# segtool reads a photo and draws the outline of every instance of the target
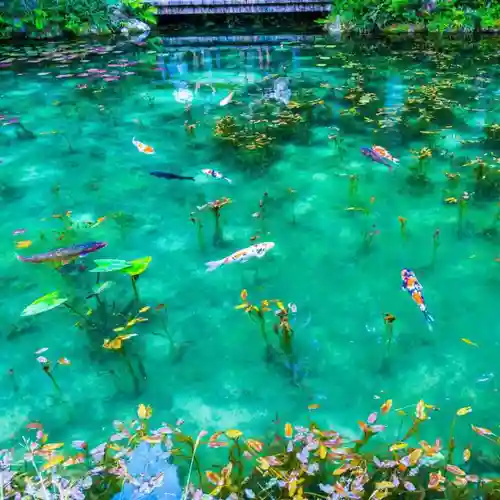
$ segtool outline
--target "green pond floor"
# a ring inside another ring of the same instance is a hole
[[[306,423],[311,419],[352,436],[357,434],[357,423],[388,399],[412,416],[419,399],[440,408],[420,431],[422,439],[447,438],[449,425],[458,408],[471,405],[474,412],[458,420],[456,432],[461,443],[479,443],[469,424],[496,428],[498,412],[497,366],[499,349],[498,290],[500,285],[498,215],[500,135],[487,126],[500,121],[500,65],[495,57],[500,45],[494,38],[474,42],[386,41],[336,41],[316,37],[313,41],[179,47],[157,36],[141,44],[88,42],[0,47],[0,264],[2,327],[0,410],[0,435],[4,441],[20,435],[28,422],[42,421],[54,440],[83,438],[96,442],[111,433],[111,421],[133,419],[138,403],[153,405],[155,422],[185,419],[188,431],[236,428],[260,437],[286,422]],[[268,358],[259,323],[237,308],[244,288],[251,303],[274,298],[298,306],[292,318],[294,359],[283,354],[274,330],[276,303],[267,314],[267,335],[273,350]],[[106,241],[108,247],[60,268],[17,261],[15,253],[26,256],[89,241]],[[136,283],[141,302],[134,304],[130,277],[121,272],[93,274],[94,259],[133,259],[149,256],[153,259]],[[432,332],[409,294],[401,290],[400,272],[405,266],[413,270],[422,285],[427,306],[435,321]],[[227,265],[207,274],[205,261],[218,260],[260,241],[276,244],[263,258]],[[37,298],[57,290],[84,319],[63,306],[36,316],[21,317],[22,310]],[[102,347],[144,305],[152,308],[141,316],[149,319],[126,330],[137,335],[124,341],[125,353]],[[361,155],[360,147],[383,146],[401,162],[392,170]],[[397,440],[410,418],[391,412],[382,441]],[[217,234],[214,213],[196,207],[227,196],[233,202],[221,208]],[[43,347],[61,394],[55,388],[34,353]],[[88,298],[97,280],[114,282],[98,296],[107,309],[104,316],[95,296]],[[195,181],[162,179],[149,175],[154,170],[195,177]],[[232,180],[232,184],[202,174],[202,169],[216,169]],[[154,148],[156,154],[143,154],[131,143],[134,138]],[[384,313],[395,314],[390,347]],[[274,91],[277,86],[291,93],[279,101]],[[231,102],[221,107],[220,102],[234,91]],[[64,356],[71,365],[55,365]],[[465,191],[471,199],[459,203]]]

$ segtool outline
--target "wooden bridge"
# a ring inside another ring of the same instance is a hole
[[[331,8],[331,0],[149,0],[149,3],[158,7],[158,14],[163,15],[228,14],[248,14],[279,13],[322,12],[328,12]]]

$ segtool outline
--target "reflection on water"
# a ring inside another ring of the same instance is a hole
[[[411,414],[420,398],[441,408],[419,438],[443,427],[459,407],[473,405],[474,424],[487,426],[496,414],[496,311],[500,142],[497,41],[453,42],[441,47],[419,40],[387,42],[254,38],[251,42],[190,39],[176,46],[174,39],[150,39],[137,45],[86,43],[2,47],[0,63],[1,123],[0,132],[1,280],[4,336],[0,359],[3,375],[1,436],[16,435],[29,420],[41,420],[59,438],[97,436],[111,420],[133,415],[137,403],[153,404],[158,420],[185,419],[192,428],[239,428],[261,434],[268,432],[277,413],[283,421],[307,421],[309,404],[321,404],[315,416],[319,423],[347,431],[388,398]],[[17,261],[15,252],[27,256],[90,241],[107,241],[107,247],[59,269]],[[431,333],[417,305],[400,288],[400,271],[409,266],[424,288],[425,300],[436,321]],[[205,264],[262,241],[276,244],[265,256],[205,272]],[[34,316],[19,316],[28,303],[57,290],[68,304]],[[280,338],[278,307],[272,298],[297,305],[292,341]],[[359,152],[377,144],[401,161],[391,169]],[[44,347],[62,395],[55,388],[34,353]],[[398,438],[401,415],[387,418],[389,439]],[[119,265],[147,256],[133,265],[145,272],[133,279]],[[265,309],[266,323],[248,316],[249,303]],[[94,274],[94,259],[106,259],[110,268]],[[472,440],[466,423],[456,429],[462,442]],[[382,318],[389,312],[396,317],[390,333]],[[64,356],[71,364],[56,364]]]

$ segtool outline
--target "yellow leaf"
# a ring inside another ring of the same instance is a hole
[[[349,465],[346,464],[334,470],[332,474],[335,476],[337,475],[341,475],[345,472],[350,469]]]
[[[220,479],[219,475],[211,471],[206,471],[205,474],[209,482],[215,485],[216,485],[219,483]]]
[[[262,457],[257,458],[257,460],[259,464],[259,467],[265,471],[269,469],[270,468],[270,464],[269,461]]]
[[[471,406],[468,406],[466,407],[461,408],[456,412],[457,416],[463,416],[473,411]]]
[[[133,319],[127,322],[129,323],[126,324],[126,328],[129,328],[133,326],[137,323],[137,320],[135,319]]]
[[[402,443],[396,443],[392,445],[389,449],[389,451],[395,451],[403,449],[408,447],[408,444],[406,443],[400,442]]]
[[[396,486],[391,482],[387,481],[383,481],[375,484],[375,485],[377,489],[382,489],[393,488]]]
[[[246,303],[242,303],[244,304],[241,304],[237,306],[235,306],[235,309],[243,309],[247,307],[249,305]]]
[[[463,453],[463,458],[465,462],[467,462],[469,461],[471,457],[471,453],[470,449],[465,449]]]
[[[162,441],[162,436],[160,435],[156,436],[143,436],[141,439],[141,440],[151,444],[160,444]]]
[[[142,308],[139,311],[139,313],[144,313],[150,310],[150,306],[146,306]]]
[[[226,436],[230,439],[237,439],[244,434],[240,431],[236,429],[230,429],[225,432]]]
[[[326,458],[327,454],[327,449],[324,445],[320,445],[319,450],[319,456],[322,460]]]
[[[254,439],[248,439],[246,442],[247,446],[257,452],[261,452],[263,448],[263,443]]]
[[[479,347],[478,344],[477,344],[466,338],[461,338],[462,341],[467,344],[472,346]]]
[[[243,302],[246,302],[248,295],[248,293],[246,289],[243,289],[240,294],[240,296]]]
[[[409,462],[411,466],[413,466],[418,463],[423,453],[423,450],[421,449],[416,449],[410,453],[409,458]]]
[[[288,489],[289,497],[293,497],[296,491],[297,487],[297,481],[294,479],[289,482]]]
[[[137,413],[139,418],[142,419],[149,419],[152,415],[152,407],[150,406],[146,406],[143,404],[139,404]]]
[[[113,331],[116,332],[124,331],[125,329],[125,327],[116,327],[118,328],[114,328]]]
[[[43,471],[47,470],[61,463],[66,459],[63,455],[59,455],[52,458],[45,464],[43,466],[41,469]]]
[[[48,443],[50,444],[46,444],[42,447],[41,451],[45,452],[50,451],[50,452],[58,449],[64,446],[64,443]]]
[[[381,409],[382,414],[385,414],[389,412],[392,406],[392,400],[390,399],[384,403],[382,404]]]

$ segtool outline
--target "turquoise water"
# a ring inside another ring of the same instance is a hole
[[[2,47],[0,75],[1,112],[0,145],[1,258],[3,334],[0,361],[2,373],[0,436],[18,436],[29,421],[43,421],[55,440],[100,439],[109,434],[112,420],[133,418],[138,403],[152,404],[157,422],[184,419],[189,430],[235,428],[260,436],[276,427],[273,421],[303,423],[312,417],[307,405],[319,404],[313,419],[352,436],[357,424],[389,398],[412,414],[419,399],[438,406],[422,435],[447,438],[449,422],[458,408],[470,405],[474,411],[458,422],[457,433],[463,442],[477,442],[469,424],[495,428],[498,404],[497,373],[498,344],[496,294],[499,286],[497,213],[499,188],[494,171],[500,143],[484,127],[499,120],[499,67],[494,56],[499,47],[494,38],[475,42],[373,41],[345,42],[325,39],[244,46],[174,47],[156,38],[141,45],[89,43]],[[292,368],[272,330],[273,312],[267,315],[267,332],[274,351],[269,360],[258,326],[236,308],[243,288],[253,303],[272,298],[295,304]],[[96,281],[94,258],[131,259],[152,256],[151,264],[137,282],[140,303],[129,306],[134,296],[129,277],[119,273],[100,274],[99,280],[115,282],[99,296],[108,309],[104,318],[94,297],[87,299]],[[108,242],[107,247],[63,268],[19,262],[14,252],[25,256],[93,240]],[[138,335],[125,341],[126,357],[101,346],[126,320],[111,313],[151,306],[147,319],[129,330]],[[93,330],[74,326],[81,319],[63,306],[36,316],[20,317],[24,308],[40,296],[58,290],[76,310],[98,325]],[[432,332],[417,306],[400,287],[400,270],[405,267],[413,269],[424,288],[425,301],[435,320]],[[229,265],[207,274],[205,262],[225,257],[252,244],[267,241],[276,244],[263,258]],[[360,154],[360,147],[376,144],[387,148],[401,163],[392,170]],[[36,358],[39,348],[48,359],[68,358],[72,365],[55,367],[53,374],[63,395],[57,392]],[[214,135],[218,119],[233,116],[240,146]],[[215,234],[215,219],[210,210],[199,212],[196,207],[225,196],[233,200],[220,211],[220,232]],[[400,415],[387,416],[386,440],[400,438]],[[149,175],[156,170],[196,177],[194,181],[167,180]],[[481,156],[491,168],[485,179],[466,163]],[[415,173],[419,161],[411,150],[432,149],[432,157],[423,161],[420,176]],[[473,193],[463,208],[461,223],[459,205],[443,202],[448,197],[460,198],[464,192]],[[389,352],[384,313],[396,315]],[[216,169],[232,180],[232,184],[203,175],[201,169]],[[133,137],[155,148],[155,155],[142,154],[132,143]],[[267,134],[272,143],[252,150],[257,133]],[[153,310],[160,302],[168,307],[168,333],[162,325],[163,310]],[[271,93],[280,77],[284,91],[281,102]],[[70,210],[73,228],[63,233],[65,212]],[[225,107],[218,104],[233,90],[235,96]],[[32,240],[30,248],[15,249],[15,243]],[[201,233],[190,219],[192,213],[203,225]],[[444,172],[460,173],[460,180],[449,180]],[[434,253],[434,233],[439,229],[439,247]],[[106,218],[94,228],[84,226],[102,217]],[[398,217],[408,219],[404,235]]]

